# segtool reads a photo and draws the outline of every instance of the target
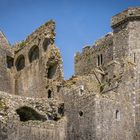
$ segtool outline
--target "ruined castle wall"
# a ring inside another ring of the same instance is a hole
[[[7,56],[13,58],[13,56],[12,52],[10,48],[10,46],[8,42],[2,32],[0,32],[0,91],[4,91],[6,92],[13,93],[14,88],[13,85],[13,75],[12,71],[9,71],[8,64]]]
[[[90,73],[91,71],[97,67],[103,65],[101,66],[105,65],[113,59],[113,35],[114,34],[110,33],[108,34],[104,37],[96,42],[94,46],[93,44],[93,47],[88,47],[88,46],[84,48],[83,49],[82,53],[77,53],[75,57],[75,74],[78,75],[82,75]]]
[[[140,85],[140,72],[139,74],[140,68],[139,58],[140,54],[140,39],[139,41],[140,35],[139,36],[140,28],[140,22],[138,19],[137,21],[133,21],[129,23],[129,47],[131,51],[130,50],[130,55],[131,61],[135,63],[136,64],[135,69],[135,77],[134,75],[135,82],[133,86],[134,86],[133,89],[134,89],[132,101],[132,106],[133,104],[134,110],[133,108],[134,115],[133,115],[135,119],[134,118],[135,122],[134,124],[136,131],[136,133],[137,137],[135,139],[137,140],[140,135],[139,136],[140,132],[140,91],[139,93]]]
[[[29,140],[66,140],[67,120],[67,119],[58,112],[59,105],[62,103],[57,100],[53,99],[52,100],[48,100],[48,98],[34,98],[19,96],[8,94],[9,93],[0,92],[0,140],[24,140],[28,139]],[[16,111],[20,109],[22,111]],[[22,109],[24,106],[24,110]],[[38,117],[35,115],[39,115]],[[26,111],[25,109],[26,106]]]
[[[96,126],[95,121],[95,108],[94,95],[88,95],[82,96],[78,95],[77,91],[71,91],[67,96],[65,100],[65,114],[67,118],[67,133],[68,139],[77,140],[83,140],[81,139],[91,140],[89,139],[95,140],[96,136],[95,131]]]
[[[89,140],[95,140],[96,136],[95,131],[96,126],[95,121],[95,102],[94,97],[95,99],[95,94],[99,92],[100,88],[98,81],[95,76],[96,75],[89,75],[87,76],[77,76],[67,81],[63,90],[61,91],[63,95],[62,99],[64,100],[65,114],[65,115],[67,119],[67,133],[68,139],[73,140],[80,140],[84,139]]]
[[[62,62],[59,50],[55,47],[54,42],[54,35],[55,37],[54,28],[54,22],[51,21],[49,24],[49,22],[42,26],[33,33],[24,41],[14,46],[13,51],[14,49],[15,55],[14,59],[15,83],[15,94],[26,96],[42,97],[47,96],[48,90],[54,88],[55,82],[56,80],[56,84],[62,81],[63,80],[62,63]],[[18,65],[18,59],[22,56],[23,59],[24,57],[24,67],[19,70],[18,71],[18,67],[21,67],[19,62],[19,66]],[[51,86],[51,81],[53,81],[53,83]]]
[[[140,77],[139,73],[140,67],[139,60],[140,50],[139,45],[140,47],[140,40],[139,42],[140,34],[139,36],[140,28],[140,23],[139,19],[140,15],[140,9],[138,8],[130,8],[117,15],[112,18],[112,25],[114,32],[114,47],[115,45],[114,51],[116,56],[114,57],[120,60],[123,58],[123,62],[127,63],[127,65],[125,64],[127,68],[130,72],[128,74],[126,70],[125,73],[126,77],[123,80],[122,85],[119,90],[121,93],[126,95],[125,97],[128,102],[129,100],[129,102],[133,108],[131,116],[135,132],[134,135],[134,139],[139,139],[140,135],[139,136],[140,128],[139,130],[140,122],[139,124],[140,120],[139,121],[140,116],[139,109],[140,111],[139,104],[139,99],[140,93],[139,95],[140,83],[139,81]],[[125,90],[122,91],[122,87],[125,87]]]
[[[117,59],[122,60],[123,58],[128,56],[128,52],[129,48],[127,47],[128,45],[128,40],[129,36],[128,32],[129,33],[127,25],[128,24],[127,22],[124,24],[119,26],[114,29],[114,34],[113,32],[114,36],[113,40],[114,46],[114,59]]]
[[[96,102],[95,112],[96,130],[96,140],[100,140],[100,139],[104,138],[104,140],[132,140],[134,136],[133,128],[132,113],[132,106],[127,102],[125,102],[119,98],[117,100],[117,96],[112,95],[110,95],[114,93],[109,92],[111,93],[109,93],[103,97],[100,96],[100,97],[97,96],[95,100]],[[121,96],[120,94],[119,96]]]
[[[39,122],[33,123],[29,122],[26,124],[22,124],[18,122],[12,122],[14,121],[10,122],[5,125],[4,125],[0,123],[0,130],[1,128],[0,135],[0,140],[66,140],[66,133],[65,133],[67,128],[66,125],[65,121],[61,121],[57,123],[51,123],[53,122],[43,123]]]

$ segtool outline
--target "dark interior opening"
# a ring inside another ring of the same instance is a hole
[[[83,111],[79,111],[79,116],[83,116]]]
[[[51,98],[52,96],[52,91],[50,90],[48,90],[48,98]]]
[[[61,86],[57,86],[57,92],[60,92]]]
[[[9,56],[7,56],[7,68],[9,68],[13,67],[14,62],[14,58],[13,58]]]
[[[22,107],[16,110],[16,111],[20,118],[20,121],[26,122],[24,121],[35,120],[44,121],[47,119],[42,115],[41,115],[33,109],[29,107],[25,106],[23,107]]]
[[[29,54],[29,59],[30,63],[39,58],[39,50],[38,46],[33,46],[30,50],[28,56]]]
[[[100,66],[100,56],[98,54],[98,66]]]
[[[118,110],[116,110],[115,118],[118,120],[120,119],[120,111]]]
[[[17,71],[18,71],[22,70],[25,66],[25,59],[23,55],[20,55],[17,59],[15,64],[16,66]]]
[[[101,66],[103,63],[103,58],[102,54],[100,55],[101,59],[100,57],[101,61]]]
[[[57,66],[58,65],[54,64],[50,66],[49,65],[48,72],[48,76],[46,76],[50,79],[52,79],[54,76],[56,72]]]
[[[62,115],[63,117],[64,115],[64,103],[60,104],[60,106],[58,108],[58,113]]]
[[[134,55],[134,64],[136,61],[136,53],[132,54]]]
[[[45,52],[50,44],[50,39],[48,38],[46,38],[43,43],[43,48]]]

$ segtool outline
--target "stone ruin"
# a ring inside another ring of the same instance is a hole
[[[113,31],[96,41],[94,45],[84,47],[81,53],[78,52],[75,57],[75,74],[68,80],[64,80],[63,73],[62,59],[59,50],[55,45],[55,22],[51,20],[40,27],[30,35],[23,41],[11,46],[2,32],[0,32],[0,140],[140,140],[140,65],[139,61],[140,51],[140,7],[133,8],[130,8],[112,17],[111,26]]]

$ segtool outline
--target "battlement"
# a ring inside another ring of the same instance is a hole
[[[87,46],[85,46],[82,51],[81,53],[76,53],[75,60],[75,74],[82,75],[88,73],[89,73],[93,70],[92,69],[102,65],[106,65],[107,63],[113,59],[113,34],[114,33],[110,32],[100,39],[96,41],[94,45],[91,46],[93,47]],[[98,60],[101,59],[103,60]]]
[[[133,7],[131,8],[127,8],[129,9],[125,10],[122,12],[112,17],[111,25],[113,29],[114,28],[117,27],[122,24],[128,21],[136,20],[140,20],[140,7]]]

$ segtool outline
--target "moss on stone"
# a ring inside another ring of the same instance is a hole
[[[4,109],[5,108],[5,104],[0,98],[0,110]]]
[[[20,47],[24,47],[26,44],[25,40],[24,42],[23,40],[19,45]]]

